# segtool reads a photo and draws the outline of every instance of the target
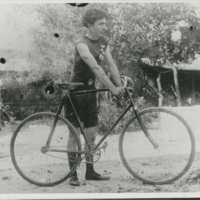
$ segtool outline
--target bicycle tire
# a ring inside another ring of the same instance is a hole
[[[14,133],[11,139],[10,150],[12,162],[15,168],[20,175],[27,181],[35,185],[40,186],[46,186],[44,187],[53,186],[59,184],[69,178],[76,169],[81,160],[81,156],[80,153],[76,153],[76,160],[74,161],[74,165],[69,168],[69,162],[68,158],[67,153],[52,152],[42,153],[40,148],[45,145],[50,132],[50,129],[55,118],[56,114],[48,112],[40,112],[32,115],[23,120],[17,128]],[[75,128],[73,126],[69,121],[60,116],[59,116],[53,136],[51,142],[51,148],[56,148],[62,150],[67,150],[67,140],[69,137],[69,130],[73,135],[74,140],[76,143],[78,152],[82,151],[81,150],[81,143]]]
[[[186,121],[178,114],[166,108],[153,108],[155,107],[142,110],[139,114],[143,121],[147,130],[155,142],[160,146],[156,150],[145,135],[137,121],[136,117],[133,117],[128,120],[125,125],[119,139],[119,148],[120,156],[125,167],[131,175],[144,183],[157,185],[168,184],[182,177],[189,169],[194,159],[195,151],[195,139],[192,130]]]

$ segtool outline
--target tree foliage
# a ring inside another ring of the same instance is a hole
[[[147,57],[151,59],[153,65],[157,65],[161,66],[168,63],[188,62],[189,59],[194,58],[195,53],[199,53],[199,36],[198,38],[199,31],[197,27],[199,27],[199,18],[194,9],[194,8],[186,4],[181,3],[171,4],[170,3],[166,4],[161,3],[157,4],[153,3],[149,4],[122,4],[120,17],[124,18],[119,20],[121,24],[117,27],[122,31],[114,31],[120,36],[119,44],[122,50],[121,55],[128,56],[126,60],[130,61],[134,56],[141,57]],[[172,34],[179,31],[182,33],[182,37],[177,40],[173,40]],[[117,12],[116,15],[114,18],[117,18]]]
[[[31,81],[40,79],[47,75],[56,79],[61,78],[66,80],[69,76],[73,61],[73,54],[74,42],[86,31],[81,22],[81,14],[89,7],[101,8],[107,11],[110,17],[108,23],[108,36],[110,43],[112,54],[122,74],[130,75],[134,80],[138,88],[142,86],[141,70],[137,68],[136,58],[146,57],[150,59],[153,65],[160,66],[183,62],[187,63],[194,59],[196,54],[200,53],[200,39],[198,36],[200,32],[199,28],[200,18],[196,9],[190,5],[185,3],[132,3],[124,4],[90,4],[85,7],[73,7],[67,4],[49,4],[39,5],[37,9],[42,23],[39,28],[32,31],[35,40],[30,57]]]
[[[69,79],[70,71],[73,64],[73,54],[75,42],[78,38],[84,34],[86,30],[81,23],[81,14],[89,7],[101,8],[109,13],[108,30],[107,37],[109,38],[111,53],[120,71],[120,74],[126,75],[132,78],[135,84],[135,97],[136,101],[142,95],[146,95],[147,99],[155,99],[156,84],[151,79],[148,91],[147,82],[140,67],[141,63],[136,62],[138,58],[150,58],[152,66],[162,67],[164,65],[172,65],[180,63],[190,63],[195,57],[195,55],[200,53],[200,30],[197,28],[200,27],[200,17],[196,9],[189,4],[181,3],[151,3],[107,4],[103,4],[90,4],[84,7],[74,7],[67,4],[50,4],[38,5],[37,10],[42,24],[36,29],[31,31],[35,39],[32,49],[29,56],[30,64],[30,82],[42,80],[46,77],[54,79],[62,79],[66,81]],[[99,127],[101,133],[111,126],[119,114],[115,106],[103,102],[105,107],[101,107],[100,112],[101,123]],[[149,102],[145,101],[142,106],[144,107],[149,106]],[[122,124],[120,123],[116,130],[118,132]],[[144,86],[147,90],[143,90]]]
[[[73,60],[73,48],[75,40],[84,32],[84,28],[81,27],[81,23],[80,8],[75,9],[68,5],[58,4],[54,5],[48,4],[40,5],[37,9],[39,15],[42,23],[38,29],[31,30],[34,37],[34,42],[32,50],[29,55],[30,64],[30,71],[31,77],[30,81],[35,81],[43,79],[45,77],[56,79],[63,78],[67,79],[69,76],[69,69],[71,68]]]

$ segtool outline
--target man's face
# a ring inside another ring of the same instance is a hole
[[[94,24],[89,26],[89,30],[91,31],[93,35],[97,36],[97,37],[105,35],[105,31],[107,30],[107,20],[104,18],[96,21],[95,22]]]

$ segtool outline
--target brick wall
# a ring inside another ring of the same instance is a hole
[[[45,92],[46,84],[46,83],[42,83],[44,84],[36,85],[25,85],[7,84],[3,84],[2,88],[2,100],[5,105],[9,105],[11,110],[16,118],[16,120],[21,120],[30,115],[37,112],[45,111],[49,111],[56,112],[57,109],[61,99],[61,94],[57,91],[56,91],[52,94],[47,95]]]

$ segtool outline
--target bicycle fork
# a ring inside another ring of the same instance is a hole
[[[56,115],[55,119],[52,126],[49,136],[45,145],[46,146],[41,147],[41,152],[44,154],[48,152],[49,151],[53,151],[55,150],[50,150],[49,147],[54,133],[58,119],[58,117],[60,114],[62,110],[66,97],[67,96],[64,96],[59,107],[57,112]],[[56,150],[57,153],[59,150]],[[61,149],[60,152],[63,152]]]
[[[127,88],[126,87],[126,92],[131,102],[133,109],[135,115],[145,135],[151,143],[156,150],[159,146],[153,139],[147,130],[144,123],[143,122],[139,114],[138,113],[138,112],[134,105],[133,100]]]

